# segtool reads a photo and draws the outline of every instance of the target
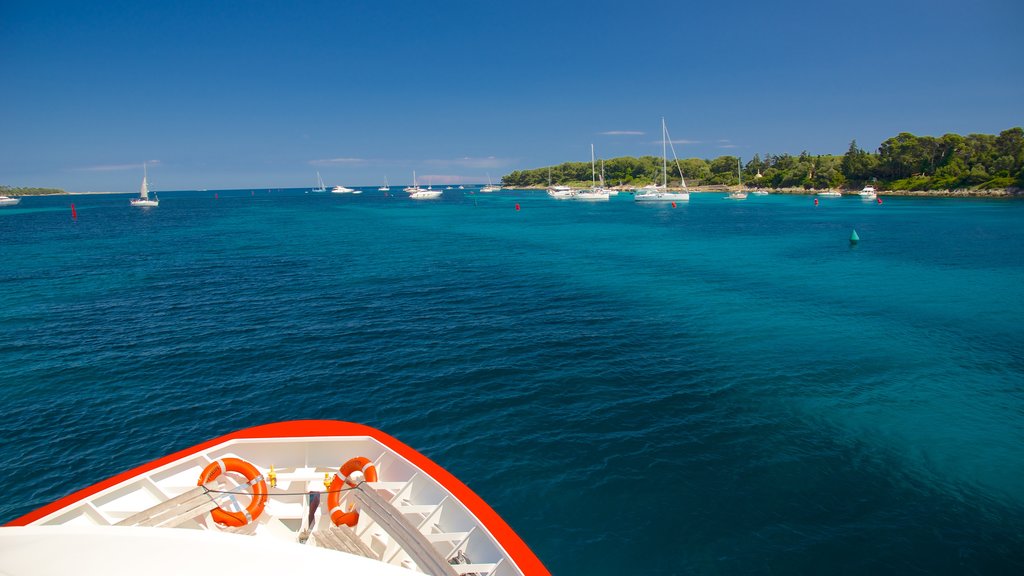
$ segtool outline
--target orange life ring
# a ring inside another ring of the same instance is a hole
[[[220,524],[237,527],[244,526],[259,517],[263,510],[267,501],[267,486],[263,477],[253,465],[239,458],[227,457],[212,462],[202,471],[197,485],[201,486],[215,479],[227,471],[234,472],[245,477],[248,485],[252,487],[252,499],[244,511],[229,511],[219,507],[211,511],[211,515],[214,521]]]
[[[336,473],[329,487],[328,507],[332,522],[337,526],[346,525],[352,527],[356,525],[360,513],[354,509],[354,505],[350,504],[347,511],[341,504],[342,491],[345,486],[356,487],[361,481],[374,482],[378,479],[376,468],[373,463],[367,458],[359,456],[349,460],[339,468],[340,476]],[[362,480],[358,476],[352,477],[354,472],[359,472],[362,476]]]

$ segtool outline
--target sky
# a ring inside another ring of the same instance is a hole
[[[599,157],[660,155],[660,121],[664,116],[680,158],[779,153],[843,154],[853,138],[867,151],[902,131],[922,135],[990,133],[1024,125],[1024,46],[1019,42],[1024,3],[1018,0],[703,1],[435,1],[343,0],[296,3],[210,0],[65,2],[0,0],[0,185],[56,187],[71,191],[135,191],[145,162],[154,190],[305,187],[314,185],[318,171],[328,185],[369,186],[410,183],[414,169],[422,182],[449,184],[493,181],[512,171],[589,159],[591,143]]]

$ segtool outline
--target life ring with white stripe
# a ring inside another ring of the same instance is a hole
[[[341,504],[342,491],[344,487],[355,487],[364,481],[369,482],[376,482],[378,478],[376,469],[372,461],[367,458],[359,456],[351,459],[344,463],[339,470],[340,475],[336,473],[329,488],[328,506],[332,522],[337,526],[346,525],[352,527],[356,525],[360,513],[355,509],[354,505],[350,503],[347,510]]]
[[[202,471],[197,485],[201,486],[215,479],[226,472],[233,472],[244,476],[247,480],[246,484],[252,488],[252,499],[244,511],[230,511],[218,506],[210,512],[214,521],[220,524],[236,527],[244,526],[259,517],[263,510],[267,501],[267,485],[261,473],[251,464],[239,458],[227,457],[212,462]]]

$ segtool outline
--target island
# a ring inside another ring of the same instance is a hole
[[[1020,196],[1024,187],[1024,129],[1015,126],[996,135],[982,134],[930,136],[917,136],[905,132],[884,141],[875,152],[864,151],[853,139],[845,155],[777,154],[755,155],[742,166],[742,188],[763,189],[784,193],[813,193],[820,190],[859,190],[867,185],[888,194],[970,196]],[[669,163],[669,187],[681,187],[680,171],[687,187],[696,191],[736,188],[740,186],[737,169],[741,159],[728,155],[711,159],[689,158]],[[540,188],[550,185],[589,186],[591,179],[591,162],[566,162],[559,165],[516,171],[502,177],[502,186],[520,188]],[[654,156],[608,158],[602,162],[606,185],[622,188],[632,188],[662,181],[662,159]]]

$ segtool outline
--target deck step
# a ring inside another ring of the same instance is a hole
[[[435,576],[458,576],[456,569],[434,548],[425,535],[416,529],[405,517],[374,490],[370,489],[365,490],[360,486],[348,493],[358,502],[361,513],[367,514],[393,538],[423,572]]]
[[[174,527],[214,509],[219,507],[213,496],[209,494],[207,486],[198,486],[175,497],[126,518],[115,525],[120,526]]]
[[[379,560],[381,558],[374,551],[361,540],[356,535],[352,529],[347,526],[331,526],[327,529],[315,532],[314,534],[317,546],[324,548],[332,549]]]

